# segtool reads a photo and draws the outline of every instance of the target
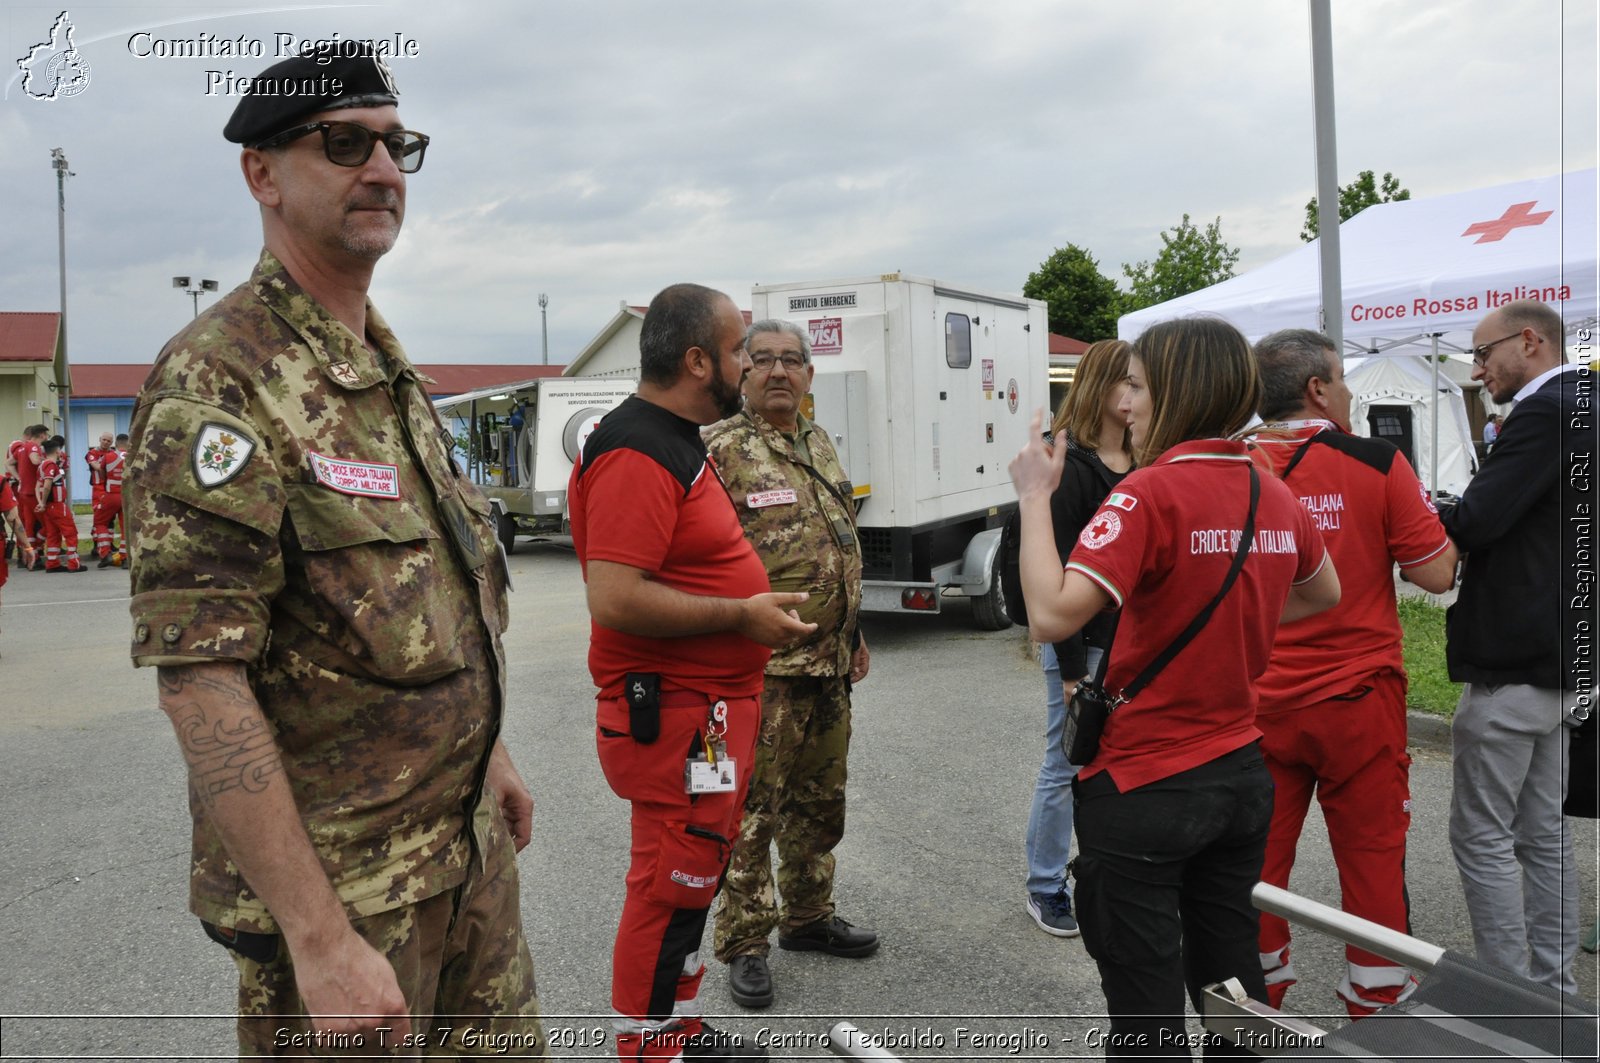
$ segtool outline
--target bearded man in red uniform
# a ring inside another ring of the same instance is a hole
[[[1350,435],[1350,396],[1339,355],[1325,335],[1297,328],[1268,335],[1254,347],[1263,380],[1262,418],[1253,441],[1308,511],[1323,537],[1344,591],[1339,604],[1328,610],[1278,628],[1268,669],[1257,682],[1260,697],[1256,722],[1276,796],[1261,880],[1286,889],[1298,839],[1313,792],[1322,808],[1339,877],[1343,910],[1404,933],[1411,931],[1404,875],[1405,838],[1410,819],[1405,676],[1393,572],[1397,564],[1407,580],[1433,593],[1452,586],[1457,554],[1411,465],[1392,443]],[[1416,983],[1408,969],[1370,952],[1348,945],[1346,976],[1337,990],[1351,1016],[1358,1018],[1406,997]],[[1260,949],[1270,1003],[1278,1007],[1296,978],[1290,959],[1290,929],[1285,919],[1262,913]]]
[[[117,436],[113,447],[104,452],[101,463],[105,482],[104,489],[94,501],[93,519],[96,536],[96,551],[100,558],[98,567],[104,568],[120,563],[126,565],[126,534],[122,490],[126,466],[129,435],[122,434]],[[117,529],[114,537],[112,530],[113,524]],[[104,535],[103,542],[99,536],[103,529]]]
[[[102,432],[96,445],[89,448],[84,457],[88,468],[93,518],[91,532],[95,555],[103,560],[111,553],[111,533],[109,527],[102,524],[100,500],[106,491],[107,473],[105,466],[106,459],[115,453],[112,432]]]
[[[612,999],[618,1056],[632,1060],[767,1058],[765,1051],[703,1024],[697,999],[704,968],[698,954],[708,912],[736,840],[760,723],[760,698],[770,649],[796,642],[816,629],[787,610],[806,595],[770,592],[765,567],[746,538],[728,493],[701,439],[699,428],[740,410],[742,378],[749,369],[742,315],[725,293],[681,283],[663,290],[651,302],[642,325],[639,391],[606,416],[586,442],[568,485],[573,544],[584,569],[592,626],[589,663],[597,694],[597,742],[601,766],[614,792],[631,803],[631,860],[613,959]]]

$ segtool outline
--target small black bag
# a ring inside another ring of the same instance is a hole
[[[1220,589],[1207,605],[1146,669],[1117,696],[1109,696],[1103,686],[1108,667],[1110,651],[1103,655],[1096,676],[1080,681],[1068,704],[1062,738],[1062,748],[1070,764],[1085,766],[1098,754],[1101,735],[1111,712],[1131,699],[1161,672],[1202,629],[1235,581],[1252,546],[1260,487],[1258,475],[1252,461],[1249,467],[1250,499],[1248,514],[1228,573]]]
[[[1089,763],[1097,753],[1104,726],[1114,706],[1103,687],[1109,656],[1108,652],[1103,655],[1096,675],[1080,680],[1067,706],[1065,724],[1061,741],[1063,751],[1069,763],[1080,766]]]

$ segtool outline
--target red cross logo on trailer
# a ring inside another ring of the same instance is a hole
[[[1535,214],[1531,212],[1537,200],[1511,205],[1499,219],[1477,222],[1469,226],[1461,235],[1465,236],[1480,235],[1477,244],[1500,241],[1516,228],[1541,225],[1552,216],[1555,211],[1546,211]]]

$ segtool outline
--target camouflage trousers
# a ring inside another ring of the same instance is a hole
[[[496,842],[481,873],[475,862],[462,886],[416,903],[351,921],[358,934],[389,959],[411,1011],[411,1035],[406,1045],[395,1032],[339,1037],[313,1034],[297,991],[291,957],[278,938],[275,957],[264,963],[230,950],[240,974],[238,1034],[240,1057],[313,1056],[332,1058],[359,1056],[402,1059],[429,1057],[504,1057],[548,1059],[547,1044],[539,1013],[532,960],[522,930],[516,856],[506,831],[492,832]]]
[[[846,761],[852,722],[846,677],[766,676],[763,697],[763,721],[740,832],[726,875],[714,930],[715,955],[725,963],[742,954],[768,954],[770,933],[780,924],[770,850],[775,838],[780,862],[775,886],[783,898],[782,927],[792,930],[833,914],[834,850],[842,837],[845,823]]]

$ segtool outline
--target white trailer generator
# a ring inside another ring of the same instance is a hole
[[[971,598],[976,623],[992,630],[1010,626],[998,577],[1000,528],[1017,503],[1006,466],[1025,444],[1032,412],[1048,403],[1048,328],[1045,302],[892,273],[868,278],[754,286],[752,293],[752,319],[786,318],[809,330],[815,371],[810,416],[831,434],[854,488],[864,555],[863,609],[880,612],[938,612],[945,595]]]
[[[464,445],[469,475],[489,498],[495,514],[500,542],[508,554],[512,552],[517,534],[539,535],[568,534],[567,483],[582,445],[602,417],[635,391],[636,383],[625,378],[543,378],[436,399],[435,408]]]

